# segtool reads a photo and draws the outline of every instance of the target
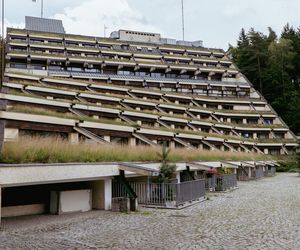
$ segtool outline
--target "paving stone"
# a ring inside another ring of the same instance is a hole
[[[94,211],[86,213],[57,216],[50,215],[23,217],[16,219],[3,219],[3,226],[0,232],[0,249],[119,249],[236,249],[300,249],[300,178],[293,174],[279,174],[275,177],[248,182],[239,182],[239,189],[226,193],[210,195],[210,200],[195,205],[179,211],[142,208],[138,213],[117,213],[105,211]]]

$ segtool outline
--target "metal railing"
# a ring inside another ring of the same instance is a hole
[[[165,81],[169,79],[170,83],[176,84],[178,82],[189,83],[194,84],[198,83],[217,84],[226,86],[227,85],[233,85],[233,84],[241,86],[246,86],[249,84],[248,83],[232,81],[218,81],[214,80],[198,79],[185,79],[170,77],[161,77],[141,76],[125,75],[111,74],[113,75],[97,73],[83,72],[61,71],[53,70],[49,71],[49,75],[53,75],[63,73],[65,72],[73,76],[81,76],[98,77],[107,79],[109,78],[113,78],[121,80],[123,79],[128,80],[150,80]]]
[[[274,166],[265,166],[266,170],[265,172],[265,176],[275,176],[276,172],[276,167]]]
[[[237,187],[237,178],[236,174],[224,174],[226,175],[216,176],[216,191],[225,191],[231,189],[235,187]]]
[[[177,207],[184,204],[186,202],[197,200],[205,196],[205,179],[200,179],[198,180],[189,181],[181,183],[155,183],[133,182],[129,183],[132,188],[137,195],[138,203],[142,205],[149,206],[172,207]],[[112,198],[121,197],[128,197],[124,189],[120,183],[114,181],[112,191]]]
[[[222,175],[212,175],[209,177],[208,177],[204,175],[198,176],[197,179],[200,178],[205,178],[205,189],[208,191],[225,191],[232,188],[237,187],[237,175],[235,174],[226,174]]]
[[[205,179],[205,186],[206,190],[213,191],[215,191],[216,185],[216,177],[214,174],[213,176]]]
[[[256,179],[261,178],[265,176],[264,174],[263,167],[261,166],[259,166],[255,168],[255,177]]]

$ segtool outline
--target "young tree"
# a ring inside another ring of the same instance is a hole
[[[171,150],[171,149],[167,147],[166,143],[164,142],[162,146],[161,153],[159,153],[160,160],[161,162],[160,169],[160,173],[158,178],[158,182],[162,183],[165,182],[169,182],[174,176],[176,172],[176,165],[168,161],[168,157]]]

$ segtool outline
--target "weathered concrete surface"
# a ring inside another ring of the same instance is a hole
[[[211,196],[209,201],[204,202],[180,211],[166,210],[144,209],[140,212],[127,214],[102,211],[94,211],[83,214],[77,214],[58,216],[39,216],[27,217],[11,220],[3,219],[4,228],[0,232],[0,248],[13,249],[34,249],[38,248],[57,249],[99,249],[103,248],[122,249],[264,249],[300,249],[300,178],[293,174],[280,174],[275,177],[243,183],[239,183],[240,188],[232,192]]]

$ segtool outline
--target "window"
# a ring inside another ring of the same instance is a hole
[[[126,70],[120,70],[116,73],[119,75],[134,75],[134,72],[133,72]]]
[[[30,43],[44,43],[44,40],[38,39],[30,39]]]
[[[48,44],[57,45],[62,45],[62,42],[60,41],[48,41]]]
[[[47,68],[45,66],[36,64],[37,65],[31,65],[32,70],[33,69],[44,70]]]
[[[271,119],[266,119],[265,117],[264,122],[264,123],[268,125],[273,124],[273,120]]]
[[[52,65],[48,66],[48,69],[51,70],[61,70],[62,69],[61,66],[57,66]]]
[[[78,46],[79,44],[78,43],[66,42],[66,45],[69,46]]]
[[[105,46],[107,45],[99,45],[99,49],[110,49],[110,46],[109,45]]]
[[[83,44],[83,47],[90,48],[95,48],[95,45],[91,44]]]
[[[85,72],[94,73],[100,72],[99,71],[99,69],[91,68],[87,68],[86,67]]]
[[[11,63],[10,66],[12,68],[26,69],[27,68],[27,64],[17,63]]]

